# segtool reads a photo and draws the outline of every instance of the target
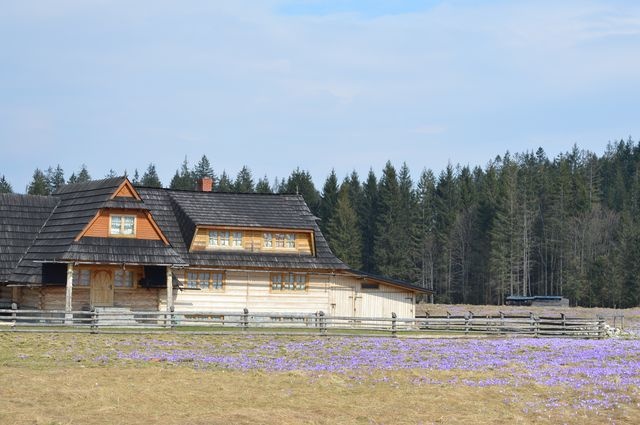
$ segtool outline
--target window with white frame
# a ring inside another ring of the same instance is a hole
[[[233,246],[236,247],[243,247],[243,232],[238,231],[234,231],[236,232],[233,232]]]
[[[307,274],[299,273],[272,273],[271,276],[271,289],[274,290],[301,291],[307,290]]]
[[[73,274],[73,286],[89,286],[90,284],[91,270],[87,269],[74,269]]]
[[[229,246],[230,242],[230,232],[228,231],[221,231],[223,232],[219,232],[220,238],[220,246],[227,247]]]
[[[285,235],[283,234],[275,234],[275,238],[276,242],[275,244],[276,248],[284,248],[285,244],[284,245]]]
[[[285,234],[285,244],[286,248],[295,248],[295,234],[287,233],[289,234]]]
[[[273,247],[273,234],[271,233],[264,233],[264,246],[265,248],[269,248]]]
[[[197,271],[188,271],[186,276],[187,284],[187,288],[206,290],[222,290],[224,286],[225,276],[224,272]]]
[[[133,215],[110,215],[110,235],[119,236],[135,236],[135,222],[136,217]]]
[[[209,246],[214,247],[219,246],[219,232],[217,231],[209,231]]]
[[[208,248],[216,248],[220,247],[227,248],[243,248],[243,232],[239,231],[234,231],[234,232],[223,230],[211,230],[208,234]]]
[[[114,286],[124,288],[132,288],[134,285],[134,275],[133,271],[127,270],[117,269],[114,274]]]

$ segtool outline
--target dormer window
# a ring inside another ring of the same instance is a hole
[[[224,248],[228,249],[233,248],[243,248],[242,240],[243,236],[243,232],[236,231],[232,232],[224,230],[210,230],[208,233],[208,239],[207,248]]]
[[[135,225],[136,217],[132,215],[110,215],[110,236],[128,236],[132,237],[135,236]]]

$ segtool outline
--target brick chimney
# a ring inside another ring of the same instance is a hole
[[[211,192],[213,188],[213,179],[209,177],[204,177],[202,178],[197,180],[196,186],[196,190],[198,191],[207,192]]]

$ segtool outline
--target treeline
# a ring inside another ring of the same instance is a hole
[[[214,179],[214,190],[224,192],[300,193],[320,220],[320,225],[333,251],[353,268],[405,280],[436,290],[436,300],[440,302],[482,304],[502,304],[507,295],[565,295],[574,304],[586,306],[628,307],[640,304],[640,145],[630,139],[609,145],[601,157],[577,147],[550,160],[543,150],[512,155],[508,153],[489,162],[484,168],[449,164],[439,175],[425,169],[414,179],[405,163],[398,169],[388,162],[378,178],[372,169],[363,180],[355,171],[340,181],[332,170],[319,192],[308,172],[296,168],[288,178],[270,182],[266,176],[256,181],[246,166],[233,178],[224,171],[217,177],[206,155],[192,168],[185,159],[168,186],[175,189],[193,189],[197,179],[207,176]],[[60,166],[43,171],[37,170],[26,192],[36,194],[49,194],[65,182]],[[154,166],[150,164],[141,178],[136,171],[131,179],[135,184],[162,187]],[[67,181],[83,181],[91,178],[85,167]],[[0,190],[10,191],[11,187],[2,176]]]

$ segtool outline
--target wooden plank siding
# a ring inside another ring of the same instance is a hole
[[[314,313],[323,310],[327,315],[340,316],[371,317],[391,317],[392,311],[400,318],[414,318],[414,296],[412,292],[381,284],[379,290],[360,290],[360,279],[348,276],[336,276],[328,274],[309,274],[307,287],[305,291],[272,290],[270,278],[271,274],[267,271],[227,271],[225,275],[225,282],[222,290],[212,290],[186,289],[187,283],[183,272],[175,273],[185,290],[174,290],[174,303],[176,311],[192,311],[241,312],[245,307],[255,313]],[[159,295],[161,311],[166,308],[166,295],[162,290]]]
[[[284,253],[295,253],[308,255],[312,254],[311,243],[311,232],[304,232],[284,230],[267,230],[274,235],[273,244],[275,246],[275,233],[291,233],[295,234],[295,248],[278,248],[274,247],[268,248],[264,247],[263,235],[266,230],[258,230],[244,228],[198,227],[192,242],[191,247],[191,251],[212,250],[243,250],[253,252]],[[212,247],[208,246],[209,238],[209,230],[228,231],[230,234],[230,246],[224,246]],[[243,232],[242,247],[236,247],[232,246],[233,232]]]
[[[271,289],[271,273],[267,271],[226,271],[223,289],[187,289],[186,274],[189,270],[175,270],[174,275],[184,289],[175,288],[173,292],[173,302],[177,312],[226,312],[241,313],[246,306],[251,313],[314,313],[322,311],[331,316],[370,317],[381,317],[390,318],[392,313],[396,313],[398,318],[414,318],[414,294],[410,291],[381,284],[378,289],[361,289],[361,279],[352,276],[308,273],[307,289],[299,291]],[[162,288],[130,288],[114,287],[114,307],[127,307],[133,310],[160,311],[166,310],[166,290]],[[48,309],[64,310],[65,305],[65,288],[61,286],[55,287],[21,288],[19,300],[20,308]],[[90,287],[73,285],[73,310],[90,310]],[[141,276],[141,268],[136,275],[136,282]],[[104,270],[105,266],[98,268]]]
[[[119,190],[113,195],[114,198],[118,197],[133,198],[139,198],[139,196],[135,195],[132,189],[129,185],[125,184],[123,184]]]
[[[110,222],[109,218],[111,214],[116,215],[135,215],[136,219],[135,238],[149,240],[162,240],[161,236],[157,231],[144,211],[137,211],[113,209],[107,210],[100,210],[97,217],[86,231],[83,236],[92,237],[110,237],[109,230]]]

